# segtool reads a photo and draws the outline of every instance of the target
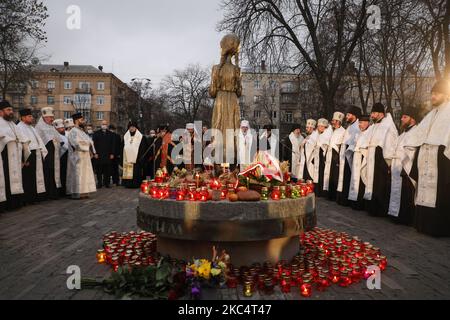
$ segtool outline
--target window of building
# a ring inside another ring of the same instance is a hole
[[[90,89],[90,82],[80,81],[79,84],[79,89],[87,90]]]
[[[97,90],[102,91],[106,90],[105,89],[105,83],[103,82],[97,82]]]
[[[293,121],[293,113],[291,112],[286,112],[285,115],[285,119],[286,123],[292,123]]]
[[[240,110],[240,115],[241,119],[245,119],[245,110],[240,109],[242,110]]]
[[[54,96],[47,96],[47,104],[50,105],[54,105],[55,103],[55,101]]]
[[[56,82],[53,80],[49,80],[47,84],[47,88],[50,89],[55,89],[56,85]]]
[[[97,120],[104,120],[104,112],[100,111],[99,111],[97,113],[96,111],[96,116]]]
[[[71,90],[72,88],[72,82],[70,81],[64,81],[64,89],[67,90]]]
[[[254,118],[260,118],[261,116],[261,111],[257,110],[254,110]]]
[[[30,101],[31,104],[33,105],[37,105],[38,103],[38,97],[36,96],[31,96]]]
[[[282,98],[283,103],[290,103],[291,101],[291,97],[288,95],[283,95]]]
[[[253,101],[254,99],[254,103],[258,103],[260,100],[260,96],[255,95]]]
[[[70,111],[64,111],[64,114],[63,112],[64,119],[68,119],[71,118],[71,114],[72,115]]]
[[[72,97],[70,96],[64,96],[63,100],[65,105],[73,104],[72,103]]]
[[[254,88],[256,89],[260,89],[261,87],[261,82],[259,80],[255,80],[254,83]]]
[[[105,101],[105,100],[104,96],[97,96],[97,103],[95,104],[100,105],[104,105]]]
[[[271,80],[270,83],[270,88],[272,89],[276,89],[277,85],[277,82],[275,80]]]
[[[275,119],[277,118],[277,111],[273,111],[272,114],[272,118]]]
[[[39,81],[35,80],[31,80],[31,87],[32,89],[36,89],[39,88]]]

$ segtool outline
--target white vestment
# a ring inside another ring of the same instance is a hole
[[[367,200],[372,200],[373,192],[373,186],[375,174],[375,163],[376,147],[382,147],[383,157],[389,167],[395,155],[395,149],[397,144],[398,134],[397,130],[390,114],[388,113],[386,117],[382,119],[382,121],[371,126],[368,133],[369,137],[366,141],[366,145],[361,147],[368,148],[367,161],[367,181],[364,199]]]
[[[413,151],[420,147],[418,158],[418,181],[416,189],[416,195],[415,199],[416,205],[433,208],[436,208],[438,181],[438,154],[440,146],[444,146],[444,156],[450,159],[450,102],[447,102],[429,112],[417,127],[413,134],[409,135],[405,144],[406,149]]]
[[[36,158],[36,190],[38,194],[46,193],[45,184],[43,166],[43,160],[47,155],[47,150],[42,140],[38,134],[33,126],[20,122],[17,126],[18,130],[21,132],[22,136],[26,138],[29,143],[29,150],[31,151],[35,150]]]
[[[322,152],[324,157],[326,157],[328,149],[328,148],[333,131],[330,125],[323,133],[319,135],[315,148],[314,153],[314,183],[318,183],[319,181],[319,176],[320,156],[320,152]]]
[[[57,188],[61,188],[60,171],[60,146],[61,141],[60,139],[60,135],[53,125],[49,125],[41,118],[40,118],[35,128],[37,133],[41,138],[45,146],[52,140],[54,147],[54,162],[55,166],[54,169],[55,183]]]
[[[0,116],[0,153],[2,153],[6,147],[7,151],[9,170],[8,174],[10,182],[10,189],[11,195],[18,195],[24,193],[22,181],[22,152],[24,152],[24,146],[28,148],[28,144],[26,140],[21,134],[14,122],[4,120],[4,118]],[[0,155],[0,202],[6,201],[6,189],[5,180],[2,157]],[[25,155],[25,159],[30,155]]]
[[[132,137],[129,131],[127,131],[124,137],[123,165],[123,179],[128,180],[133,179],[133,173],[134,165],[136,164],[140,145],[143,138],[143,135],[136,129],[135,135]]]
[[[403,168],[408,175],[409,175],[413,164],[414,156],[414,151],[405,149],[404,145],[410,135],[413,134],[417,127],[415,126],[408,131],[409,132],[404,132],[399,136],[394,159],[393,158],[391,169],[391,188],[389,208],[388,214],[395,217],[398,217],[400,209],[401,204],[402,182],[402,177],[401,175]]]
[[[252,152],[253,142],[254,138],[250,131],[250,127],[246,134],[243,133],[242,130],[239,130],[238,141],[238,159],[240,166],[240,170],[241,172],[245,170],[248,165],[252,163],[253,159],[252,158]]]
[[[330,179],[331,167],[333,151],[334,150],[339,154],[340,154],[340,150],[343,143],[344,138],[346,131],[343,127],[334,130],[333,131],[330,141],[328,151],[326,156],[326,160],[324,172],[324,177],[323,188],[324,192],[329,190],[329,181]]]
[[[74,127],[68,134],[69,150],[67,168],[67,174],[66,191],[68,195],[78,195],[91,193],[96,191],[96,185],[90,155],[90,148],[91,144],[89,136],[84,131],[77,127]]]
[[[357,120],[347,128],[344,137],[343,144],[340,150],[340,154],[339,179],[338,183],[337,192],[343,192],[344,178],[345,167],[346,159],[349,164],[350,170],[352,170],[353,155],[356,144],[356,139],[359,133],[361,132],[359,128],[359,120]]]
[[[304,169],[306,164],[307,169],[310,176],[314,179],[315,172],[313,163],[315,146],[319,137],[319,134],[317,130],[314,130],[313,133],[308,136],[304,140],[301,145],[301,155],[300,164],[299,179],[304,179]]]
[[[292,175],[294,178],[298,178],[300,174],[301,154],[301,146],[304,139],[301,135],[298,137],[292,132],[289,136],[290,141],[292,145],[292,151],[291,149],[292,154],[291,159],[292,157],[291,170]]]
[[[356,142],[353,155],[352,168],[352,172],[350,184],[349,195],[348,199],[352,201],[357,201],[359,192],[360,185],[361,179],[364,184],[367,184],[367,157],[368,149],[361,147],[367,145],[368,134],[372,128],[370,127],[364,131],[359,133],[356,137]]]

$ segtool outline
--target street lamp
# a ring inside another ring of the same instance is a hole
[[[133,83],[138,81],[142,84],[140,86],[139,84],[138,92],[139,98],[138,102],[139,120],[139,124],[141,128],[142,129],[144,133],[143,117],[142,102],[142,85],[145,81],[148,88],[147,87],[146,90],[151,87],[149,86],[152,81],[148,78],[134,78],[130,80],[132,81]]]

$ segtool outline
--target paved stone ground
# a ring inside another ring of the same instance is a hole
[[[0,215],[0,299],[115,299],[100,290],[69,291],[66,286],[66,268],[71,265],[79,265],[83,276],[92,276],[102,278],[110,272],[105,266],[96,264],[95,252],[101,245],[101,236],[112,229],[120,232],[137,230],[136,222],[137,191],[117,188],[107,190],[103,189],[90,199],[79,201],[63,200],[48,202]],[[323,293],[315,294],[311,299],[354,299],[450,299],[450,238],[438,239],[419,234],[412,228],[393,224],[388,219],[369,217],[366,213],[353,211],[323,200],[318,200],[318,227],[330,228],[356,235],[380,248],[387,257],[389,265],[386,272],[382,274],[382,289],[370,291],[363,283],[347,288],[333,287]],[[225,289],[203,291],[206,299],[245,299],[240,290]],[[283,294],[279,292],[272,296],[261,296],[257,294],[250,299],[280,299],[295,300],[302,299],[296,291],[289,294]]]

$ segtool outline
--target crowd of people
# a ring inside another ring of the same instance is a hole
[[[281,140],[272,126],[266,125],[259,134],[252,130],[248,121],[241,121],[239,133],[235,135],[237,160],[233,167],[243,172],[258,151],[269,151],[284,161],[289,161],[293,180],[310,180],[314,182],[316,195],[358,210],[366,210],[370,215],[382,217],[389,216],[396,222],[415,226],[418,231],[435,236],[450,236],[450,197],[446,196],[450,187],[450,84],[442,79],[432,89],[432,109],[422,121],[415,107],[402,111],[400,135],[390,112],[380,102],[373,105],[370,115],[364,115],[359,107],[351,106],[345,113],[335,112],[332,119],[307,120],[305,133],[302,133],[302,125],[293,125],[289,135]],[[43,108],[35,127],[31,109],[20,110],[20,122],[14,123],[13,107],[6,101],[1,101],[0,109],[0,211],[10,210],[47,199],[55,199],[68,196],[73,199],[81,199],[100,188],[121,185],[128,188],[138,188],[143,180],[154,178],[158,169],[165,168],[170,174],[175,166],[191,170],[215,163],[212,159],[203,156],[207,148],[213,148],[214,143],[203,138],[208,129],[204,127],[200,130],[191,123],[187,124],[183,134],[175,137],[167,124],[161,125],[147,136],[139,130],[137,123],[131,121],[123,138],[105,120],[97,131],[85,123],[82,114],[76,113],[69,119],[54,119],[53,108]],[[198,147],[203,152],[198,156],[193,150]],[[172,152],[181,142],[184,147]]]

